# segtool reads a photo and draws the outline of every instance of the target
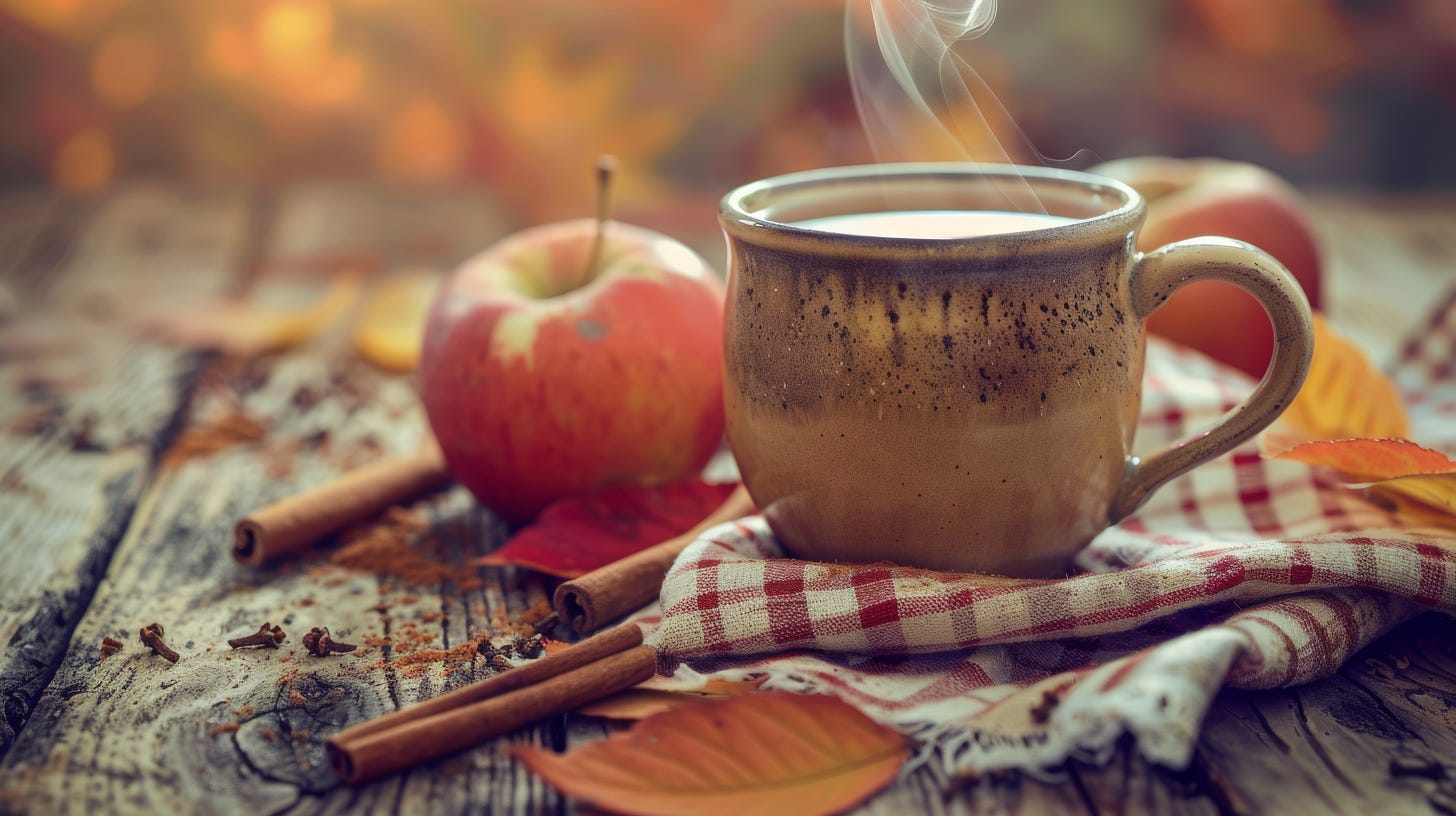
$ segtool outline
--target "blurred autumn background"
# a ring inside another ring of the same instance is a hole
[[[457,0],[0,0],[0,184],[55,186],[83,194],[135,177],[257,186],[301,179],[377,179],[411,185],[472,184],[488,191],[523,225],[590,212],[590,165],[602,151],[620,156],[619,214],[664,228],[685,216],[711,224],[714,201],[730,186],[771,173],[872,159],[855,112],[845,68],[842,0],[620,0],[616,2]],[[1413,189],[1454,185],[1456,160],[1456,2],[1445,0],[1134,0],[1109,4],[1070,0],[1003,0],[994,28],[964,52],[1043,154],[1062,159],[1081,151],[1076,165],[1135,154],[1216,155],[1262,163],[1302,185]]]

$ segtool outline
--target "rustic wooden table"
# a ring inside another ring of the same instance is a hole
[[[505,222],[487,198],[469,191],[403,192],[325,184],[252,194],[136,186],[84,203],[33,190],[0,193],[0,695],[0,812],[569,812],[576,808],[512,762],[506,747],[516,741],[564,749],[602,736],[605,724],[582,716],[560,716],[443,762],[355,789],[338,783],[324,764],[323,736],[490,672],[484,661],[407,660],[508,626],[545,597],[549,587],[540,577],[512,569],[461,567],[463,579],[411,584],[395,575],[337,565],[327,549],[303,562],[261,571],[242,569],[227,555],[232,523],[242,513],[384,453],[410,450],[424,428],[407,378],[382,374],[354,356],[342,329],[293,352],[239,362],[138,336],[131,325],[139,303],[180,308],[232,291],[280,299],[318,291],[341,268],[445,267],[498,238]],[[1057,784],[1005,777],[957,788],[926,766],[863,805],[862,813],[1456,813],[1456,622],[1433,614],[1415,620],[1361,653],[1332,678],[1289,691],[1222,694],[1208,717],[1192,768],[1176,773],[1147,764],[1126,748],[1103,769],[1072,763]],[[1332,195],[1315,197],[1317,213],[1333,259],[1329,299],[1334,321],[1385,360],[1456,275],[1456,197],[1390,200]],[[496,545],[506,530],[458,489],[421,505],[435,527],[434,559],[461,562]],[[365,646],[357,656],[321,659],[304,656],[297,635],[319,624]],[[282,650],[229,651],[225,639],[254,631],[266,619],[291,633]],[[137,645],[137,630],[157,620],[182,659],[171,666]],[[125,650],[104,660],[99,649],[106,636],[125,641]]]

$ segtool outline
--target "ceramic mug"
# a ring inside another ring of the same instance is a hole
[[[1120,182],[1088,174],[1008,165],[905,164],[831,168],[770,178],[740,187],[722,199],[719,218],[728,241],[730,268],[725,331],[725,398],[728,439],[750,493],[787,549],[801,558],[847,562],[890,562],[927,568],[1029,577],[1057,575],[1098,532],[1135,510],[1160,484],[1245,442],[1275,419],[1303,384],[1313,347],[1310,309],[1299,285],[1277,261],[1250,245],[1224,238],[1187,239],[1143,255],[1134,248],[1146,208],[1138,193]],[[1186,282],[1211,279],[1234,283],[1261,301],[1278,339],[1269,370],[1252,394],[1208,431],[1141,460],[1131,454],[1141,395],[1146,317]],[[1034,206],[1008,210],[1008,190],[1030,193]]]

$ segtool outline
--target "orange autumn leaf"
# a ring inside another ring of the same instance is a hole
[[[425,323],[442,277],[432,270],[414,270],[392,276],[381,282],[366,299],[352,332],[352,342],[356,351],[366,360],[387,370],[401,372],[413,371],[421,351]]]
[[[745,813],[830,814],[855,806],[891,782],[907,759],[910,745],[900,733],[874,722],[853,707],[833,697],[764,692],[678,708],[646,718],[627,731],[587,745],[563,755],[531,746],[516,746],[512,753],[530,770],[563,794],[616,813],[735,816]]]
[[[682,680],[675,676],[662,676],[658,675],[648,679],[634,688],[665,692],[722,696],[730,696],[757,691],[767,679],[767,675],[761,675],[741,680],[708,677],[700,682],[695,680]]]
[[[1375,482],[1411,476],[1446,475],[1456,474],[1456,463],[1444,454],[1403,439],[1380,439],[1358,438],[1352,439],[1324,440],[1304,443],[1277,454],[1282,458],[1330,467],[1358,482]]]
[[[1440,452],[1426,448],[1404,439],[1343,439],[1308,442],[1278,453],[1276,457],[1334,468],[1352,482],[1371,484],[1378,492],[1400,496],[1456,516],[1456,462]],[[1456,518],[1417,513],[1428,523],[1434,521],[1446,526],[1456,523]],[[1396,503],[1408,512],[1417,509],[1404,502]]]

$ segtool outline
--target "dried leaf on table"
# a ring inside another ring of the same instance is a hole
[[[407,372],[415,369],[421,350],[426,319],[442,279],[441,275],[434,270],[419,269],[390,276],[375,287],[366,300],[353,327],[352,340],[355,350],[368,361],[385,369],[398,372]]]
[[[756,693],[768,676],[764,675],[750,680],[708,679],[705,683],[689,686],[671,677],[656,676],[637,686],[599,700],[577,709],[577,713],[609,719],[626,720],[638,720],[682,706],[700,704],[743,694]]]
[[[480,564],[490,566],[520,566],[563,578],[573,578],[686,532],[721,505],[734,488],[734,484],[711,484],[695,479],[655,488],[626,487],[613,489],[587,497],[563,500],[546,507],[535,522],[522,529],[503,546],[479,560]]]
[[[170,314],[152,321],[153,328],[173,341],[244,357],[285,350],[304,343],[336,323],[356,302],[361,286],[361,277],[356,274],[341,274],[333,279],[325,292],[309,305],[290,309],[272,307],[245,300],[224,301],[183,314]]]
[[[853,707],[833,697],[774,692],[733,697],[722,701],[678,708],[646,718],[627,731],[583,746],[565,755],[518,744],[512,753],[529,769],[565,795],[614,812],[632,814],[721,814],[764,813],[829,814],[858,805],[892,780],[908,758],[909,745],[903,735],[874,722]]]
[[[1456,526],[1456,462],[1444,454],[1409,441],[1409,421],[1397,386],[1380,372],[1357,345],[1335,333],[1321,316],[1315,315],[1315,353],[1306,383],[1275,426],[1261,436],[1261,450],[1266,457],[1299,461],[1336,470],[1352,485],[1365,486],[1392,499],[1399,510],[1429,523]]]

